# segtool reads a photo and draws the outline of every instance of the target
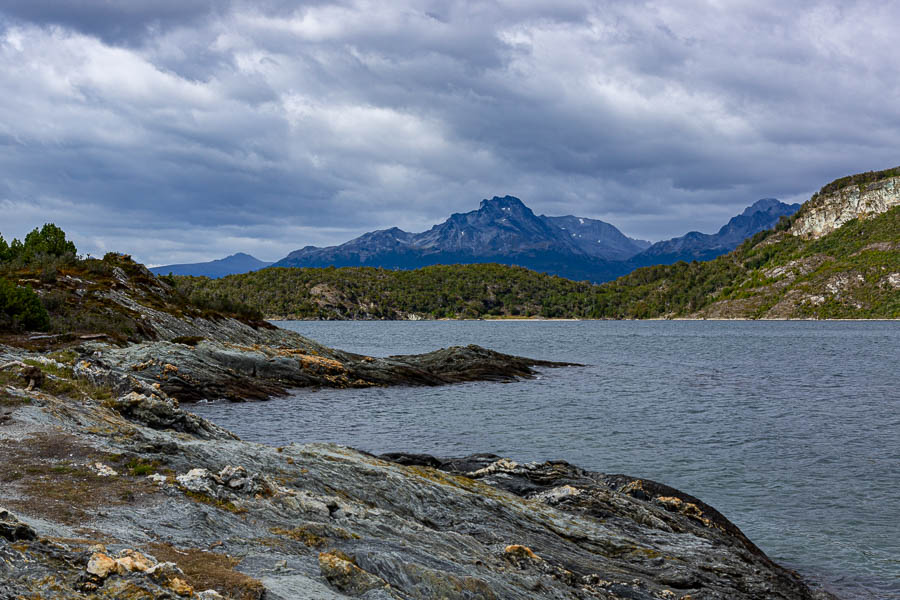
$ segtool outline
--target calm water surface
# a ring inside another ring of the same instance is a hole
[[[654,479],[695,495],[719,509],[777,562],[795,569],[844,598],[900,599],[900,322],[463,322],[284,322],[278,323],[330,346],[370,355],[426,352],[444,346],[475,343],[505,352],[547,359],[585,363],[587,367],[543,370],[539,379],[509,383],[476,383],[426,389],[304,390],[263,404],[197,404],[196,411],[247,439],[277,445],[325,440],[374,452],[407,451],[452,456],[488,451],[521,461],[563,459],[589,469]]]

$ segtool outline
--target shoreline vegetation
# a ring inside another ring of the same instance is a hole
[[[273,268],[214,280],[200,277],[172,277],[172,282],[182,293],[203,302],[241,302],[276,320],[379,320],[536,318],[594,320],[617,319],[823,319],[900,319],[900,206],[868,219],[857,219],[818,240],[805,240],[777,230],[762,231],[733,252],[708,262],[681,263],[639,269],[614,281],[598,285],[567,280],[518,267],[494,264],[441,265],[410,271],[392,271],[363,267],[313,269]]]
[[[512,317],[455,318],[425,319],[420,318],[412,319],[398,319],[393,321],[402,321],[417,322],[421,321],[440,322],[580,322],[648,321],[739,321],[756,322],[803,321],[816,322],[820,321],[831,322],[859,322],[900,321],[900,317],[894,318],[821,318],[810,317],[802,318],[793,317],[771,318],[767,317],[759,318],[737,317],[657,317],[643,319],[587,318],[555,318],[510,316]],[[322,319],[302,319],[266,316],[265,320],[273,323],[284,322],[322,322]],[[370,319],[367,321],[384,321],[379,319]],[[352,321],[364,321],[359,318]]]

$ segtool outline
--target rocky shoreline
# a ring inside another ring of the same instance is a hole
[[[376,456],[333,445],[293,445],[277,448],[242,441],[229,432],[182,409],[174,395],[190,400],[204,395],[259,397],[298,385],[444,384],[457,381],[531,376],[533,367],[554,365],[503,355],[472,346],[412,357],[369,358],[329,349],[287,331],[229,324],[225,340],[191,339],[143,342],[120,347],[92,341],[50,353],[0,346],[0,507],[0,598],[246,598],[289,599],[534,598],[675,599],[828,598],[808,588],[798,575],[773,563],[722,515],[698,499],[652,481],[585,471],[564,462],[520,464],[491,454],[452,459],[403,454]]]
[[[234,434],[183,409],[182,403],[206,399],[263,399],[303,386],[441,385],[474,380],[501,381],[535,375],[534,369],[565,365],[500,354],[477,346],[454,347],[422,355],[378,358],[338,351],[272,325],[180,304],[165,282],[148,276],[144,268],[124,260],[112,270],[112,286],[66,275],[55,284],[95,314],[94,323],[132,323],[127,341],[116,330],[12,337],[0,350],[0,599],[48,598],[333,600],[345,598],[388,599],[746,599],[774,598],[810,600],[829,596],[812,590],[796,574],[773,563],[722,515],[696,498],[651,481],[585,471],[563,462],[520,464],[489,454],[456,459],[404,454],[376,456],[333,445],[294,445],[278,448],[241,441]]]

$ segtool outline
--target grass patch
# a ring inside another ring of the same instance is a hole
[[[143,495],[157,493],[154,488],[131,479],[120,477],[103,477],[85,468],[58,465],[25,468],[26,474],[16,482],[26,493],[26,499],[13,501],[25,514],[34,514],[67,524],[78,524],[89,520],[91,516],[104,506],[130,504]]]
[[[65,349],[52,352],[47,355],[47,357],[65,365],[73,366],[78,358],[78,354],[72,349]]]
[[[284,536],[303,543],[308,547],[315,548],[324,547],[327,543],[327,538],[311,531],[308,527],[300,527],[289,529],[277,527],[269,529],[274,534]]]
[[[236,600],[258,600],[263,598],[266,589],[259,580],[234,570],[241,560],[227,555],[194,548],[179,549],[169,543],[152,543],[146,549],[160,561],[168,561],[176,563],[182,570],[188,583],[196,590],[214,589],[221,594]]]
[[[72,368],[66,364],[62,366],[50,363],[45,363],[32,359],[25,359],[24,364],[39,370],[43,376],[35,380],[36,385],[48,393],[73,399],[82,400],[89,398],[101,402],[110,400],[116,395],[112,387],[105,385],[96,385],[89,381],[75,377]],[[6,373],[0,371],[0,384],[5,382],[20,384],[23,378]],[[73,363],[77,356],[74,352],[66,351],[62,353],[52,353],[63,358],[71,358]]]
[[[138,457],[127,460],[124,466],[130,475],[136,477],[145,477],[157,472],[161,464],[159,460],[148,460]]]
[[[24,473],[14,470],[9,471],[4,471],[2,475],[0,475],[0,482],[8,483],[16,481],[24,477]]]
[[[190,490],[184,490],[185,495],[195,501],[237,514],[242,514],[247,512],[247,508],[239,507],[230,501],[226,501],[215,498],[204,493]]]
[[[51,363],[46,363],[32,359],[25,359],[23,362],[27,365],[33,366],[41,370],[46,375],[50,375],[64,379],[70,379],[74,376],[71,368],[67,366],[63,366],[61,367]]]
[[[144,481],[122,476],[100,476],[83,465],[99,461],[110,462],[111,456],[79,442],[69,435],[45,433],[32,436],[22,442],[14,443],[10,441],[0,443],[0,462],[3,466],[2,482],[16,487],[19,498],[7,502],[11,507],[24,513],[71,525],[83,523],[104,506],[129,504],[149,495],[159,493],[156,486]]]
[[[31,403],[30,399],[12,395],[0,388],[0,408],[13,408]]]

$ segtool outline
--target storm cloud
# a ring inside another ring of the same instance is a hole
[[[697,229],[711,232],[759,197],[801,202],[824,183],[845,174],[900,165],[900,61],[895,60],[900,4],[877,2],[582,2],[573,0],[396,2],[215,2],[211,0],[161,0],[157,2],[9,0],[0,10],[0,230],[8,239],[49,221],[64,227],[83,252],[127,251],[151,264],[208,260],[241,250],[272,261],[301,246],[340,243],[364,231],[393,226],[419,232],[452,213],[475,209],[481,198],[512,193],[539,213],[581,215],[610,221],[631,236],[655,240]]]

